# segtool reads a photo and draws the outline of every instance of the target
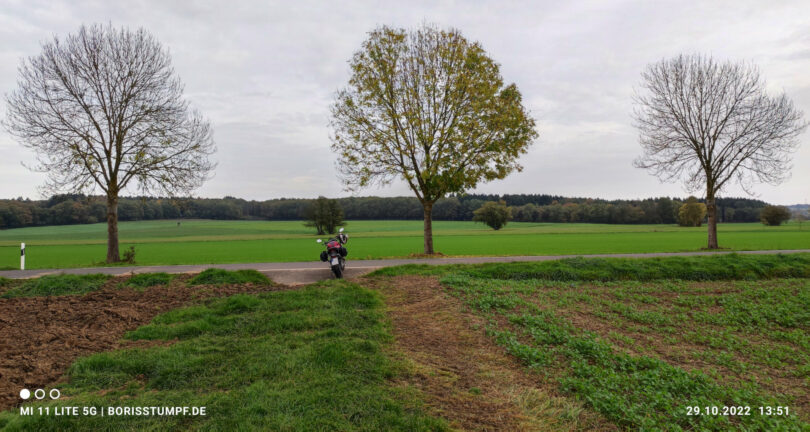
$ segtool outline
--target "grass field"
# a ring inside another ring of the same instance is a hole
[[[0,430],[212,430],[447,430],[459,420],[458,405],[444,405],[456,398],[473,408],[494,389],[451,377],[455,372],[427,368],[426,357],[408,357],[393,331],[386,292],[404,281],[417,288],[421,304],[425,290],[438,290],[433,295],[458,299],[465,312],[445,306],[434,319],[422,314],[405,332],[433,328],[442,336],[417,342],[418,346],[456,341],[450,321],[468,328],[461,343],[485,360],[493,358],[483,339],[519,361],[515,367],[531,392],[501,394],[495,414],[513,411],[539,429],[589,430],[585,417],[612,430],[810,430],[810,255],[679,257],[647,259],[571,259],[551,262],[442,266],[412,265],[382,269],[357,282],[327,281],[296,290],[233,295],[165,312],[124,337],[143,345],[78,358],[67,371],[67,379],[54,384],[64,395],[58,402],[27,402],[24,406],[54,410],[58,407],[206,406],[207,416],[89,416],[21,415],[17,408],[0,413]],[[81,304],[84,294],[100,288],[93,274],[82,279],[66,275],[10,282],[14,294],[0,301],[16,301],[18,296],[72,296],[71,304]],[[270,282],[250,273],[210,271],[201,279],[184,276],[189,287],[197,283],[264,284]],[[115,290],[169,283],[169,274],[144,274],[120,283]],[[500,371],[479,371],[486,383],[516,378]],[[442,286],[402,280],[410,275],[439,278]],[[748,414],[724,415],[714,411],[734,410]],[[475,314],[477,322],[462,314]],[[464,415],[477,415],[470,407]]]
[[[767,280],[729,281],[721,257],[691,258],[697,269],[684,268],[684,276],[706,281],[695,282],[678,279],[661,279],[644,282],[624,280],[634,260],[571,260],[568,273],[557,274],[559,280],[535,279],[530,275],[548,275],[551,263],[505,264],[459,267],[431,267],[411,266],[379,270],[377,275],[428,274],[441,275],[443,284],[466,303],[470,310],[487,320],[486,333],[546,382],[554,384],[569,397],[582,402],[625,430],[810,430],[810,299],[810,278],[779,278]],[[652,276],[657,266],[665,278],[681,259],[667,258],[653,261],[637,260]],[[756,257],[742,266],[765,268],[775,266]],[[741,407],[748,414],[720,415],[729,407]],[[789,263],[804,273],[810,270],[810,261]],[[601,272],[603,282],[587,281],[594,272]],[[781,415],[773,415],[780,406]]]
[[[381,299],[377,293],[347,282],[335,281],[300,290],[251,295],[240,294],[201,305],[177,309],[156,317],[152,323],[126,335],[126,339],[136,341],[170,341],[148,348],[136,348],[96,354],[76,361],[68,371],[69,383],[58,385],[64,396],[61,401],[34,405],[49,409],[51,414],[21,416],[17,409],[0,413],[0,429],[4,431],[116,431],[121,430],[154,431],[181,430],[210,431],[320,430],[361,431],[398,430],[407,431],[446,430],[445,422],[422,413],[419,399],[409,390],[388,385],[389,381],[402,372],[401,366],[384,352],[392,337],[385,326]],[[206,407],[206,416],[99,415],[53,415],[60,406],[104,408],[110,406],[165,407],[186,406]]]
[[[470,222],[449,222],[439,221],[434,223],[435,249],[447,255],[458,256],[489,255],[550,255],[697,251],[706,244],[706,229],[659,225],[614,225],[580,224],[512,223],[500,231],[494,231],[481,224]],[[120,224],[120,241],[123,249],[132,245],[138,250],[136,260],[139,265],[201,264],[300,261],[316,260],[321,247],[315,243],[311,229],[296,221],[217,221],[195,220],[183,222],[178,226],[176,221],[124,222]],[[94,224],[0,230],[0,269],[19,268],[19,243],[27,243],[26,267],[31,269],[81,267],[100,265],[106,255],[106,224]],[[422,221],[350,221],[346,227],[350,236],[349,259],[364,259],[407,256],[422,251]],[[718,229],[721,246],[737,250],[776,249],[797,249],[810,247],[810,227],[801,228],[790,224],[779,227],[766,227],[760,224],[721,224]]]

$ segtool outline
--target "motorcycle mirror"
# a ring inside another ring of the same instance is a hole
[[[318,243],[322,243],[322,240],[321,239],[317,239],[316,242]]]
[[[344,228],[340,228],[339,231],[341,234],[344,230]]]

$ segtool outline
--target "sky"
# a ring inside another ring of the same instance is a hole
[[[480,186],[471,193],[531,193],[619,199],[688,195],[681,183],[665,183],[631,164],[642,152],[631,116],[633,91],[640,86],[640,73],[648,64],[683,53],[704,53],[719,59],[756,63],[773,94],[784,92],[810,118],[810,1],[440,1],[226,1],[138,0],[62,1],[0,0],[0,93],[7,94],[15,88],[20,60],[40,53],[42,42],[77,31],[81,24],[104,23],[148,30],[170,51],[174,67],[185,84],[185,94],[190,103],[211,120],[218,151],[213,158],[218,164],[214,177],[192,195],[206,197],[232,196],[260,200],[285,197],[348,196],[337,178],[336,157],[330,150],[329,109],[336,91],[346,85],[349,77],[348,61],[374,27],[385,25],[415,29],[424,23],[459,29],[466,38],[477,41],[500,66],[505,81],[516,83],[536,124],[539,137],[520,161],[525,170]],[[0,198],[22,197],[43,198],[37,187],[45,183],[45,174],[30,171],[23,165],[34,161],[31,152],[18,144],[5,130],[0,130]],[[810,130],[801,135],[799,149],[793,156],[792,178],[778,186],[756,185],[753,197],[777,204],[807,203],[810,195]],[[354,195],[412,195],[402,182],[384,188],[370,187]],[[748,196],[738,187],[728,187],[721,196]],[[0,103],[0,117],[5,117],[5,102]]]

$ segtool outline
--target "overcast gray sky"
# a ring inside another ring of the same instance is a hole
[[[664,184],[631,164],[641,151],[631,119],[632,93],[646,64],[682,53],[708,53],[718,58],[756,62],[773,92],[784,92],[810,117],[810,1],[526,1],[426,1],[390,2],[220,1],[138,0],[62,1],[0,0],[0,93],[6,94],[16,86],[16,70],[21,58],[38,54],[42,40],[76,31],[82,23],[109,22],[117,26],[144,27],[169,48],[190,102],[212,120],[219,151],[215,157],[219,164],[215,177],[194,194],[207,197],[236,196],[255,200],[284,197],[346,196],[335,179],[334,157],[329,150],[329,108],[334,92],[349,80],[348,59],[358,49],[368,30],[383,24],[412,28],[426,22],[459,28],[468,39],[477,40],[500,65],[506,82],[516,82],[536,122],[541,137],[521,160],[525,171],[479,187],[478,193],[539,193],[608,198],[636,198],[666,195],[685,196],[681,184]],[[36,187],[44,182],[44,175],[30,172],[20,164],[33,158],[4,131],[0,131],[0,197],[39,197]],[[753,188],[759,199],[781,204],[803,203],[810,199],[810,131],[794,157],[793,178],[779,186],[759,185]],[[410,195],[408,188],[400,184],[383,189],[369,188],[359,195]],[[722,195],[743,196],[742,190],[732,186]]]

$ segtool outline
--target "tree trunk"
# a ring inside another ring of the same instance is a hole
[[[432,228],[432,210],[433,202],[423,202],[424,214],[424,254],[434,254]]]
[[[717,211],[714,195],[710,195],[706,198],[708,234],[708,249],[718,249],[717,228]]]
[[[107,196],[107,212],[108,234],[108,243],[107,258],[106,262],[109,264],[120,262],[118,232],[118,196]]]

